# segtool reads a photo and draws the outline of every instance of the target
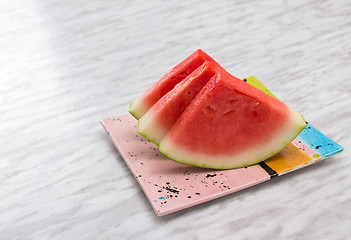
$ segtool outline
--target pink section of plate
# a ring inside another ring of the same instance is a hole
[[[269,174],[258,165],[251,166],[247,168],[228,170],[212,170],[183,165],[170,160],[166,158],[161,154],[156,146],[137,133],[137,121],[130,114],[125,115],[104,119],[101,122],[116,147],[143,190],[157,215],[161,216],[193,206],[252,186],[270,179]]]

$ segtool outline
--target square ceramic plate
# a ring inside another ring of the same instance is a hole
[[[103,119],[101,122],[116,147],[143,190],[157,215],[164,215],[202,203],[249,187],[269,180],[273,177],[282,175],[309,165],[324,159],[329,156],[344,150],[341,146],[315,129],[312,125],[308,124],[301,134],[289,145],[279,153],[267,160],[258,164],[245,168],[229,170],[218,170],[204,169],[180,164],[166,158],[159,151],[158,147],[137,133],[137,120],[128,114],[126,115]]]

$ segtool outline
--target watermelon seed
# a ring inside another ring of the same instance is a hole
[[[228,101],[228,104],[233,104],[239,100],[237,99],[232,99]]]
[[[182,72],[184,73],[179,74],[179,78],[184,78],[189,74],[186,72]],[[187,69],[187,71],[188,71],[188,70]]]
[[[225,113],[224,114],[223,116],[229,116],[235,113],[237,111],[233,110],[231,110]]]
[[[210,113],[215,111],[215,109],[211,106],[207,106],[206,109],[206,111]]]

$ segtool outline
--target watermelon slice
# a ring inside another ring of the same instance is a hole
[[[199,49],[187,58],[180,63],[169,72],[161,78],[158,82],[153,85],[143,94],[135,100],[130,104],[129,111],[136,119],[140,119],[155,103],[169,91],[174,88],[174,86],[180,82],[206,61],[210,61],[216,63],[210,56],[200,49]]]
[[[144,116],[139,119],[138,128],[138,132],[149,140],[158,145],[181,115],[187,107],[205,85],[217,72],[218,66],[212,62],[207,61],[200,66],[172,89],[157,102],[150,109]]]
[[[189,165],[217,169],[228,169],[244,167],[260,162],[274,155],[291,142],[307,125],[302,116],[277,99],[223,71],[219,71],[205,86],[180,117],[160,144],[160,152],[174,161]]]

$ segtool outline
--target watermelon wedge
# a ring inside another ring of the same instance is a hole
[[[218,66],[212,62],[207,61],[200,66],[160,99],[157,103],[155,103],[145,115],[139,119],[138,128],[138,132],[149,140],[158,145],[181,115],[187,107],[210,79],[217,73]]]
[[[155,103],[169,91],[174,88],[174,86],[180,82],[206,61],[210,61],[216,63],[210,56],[200,49],[192,54],[180,63],[165,75],[156,83],[147,90],[140,97],[135,100],[130,104],[129,111],[136,119],[140,119]]]
[[[294,111],[280,101],[264,93],[258,89],[238,79],[221,71],[212,79],[206,85],[181,116],[159,145],[161,153],[173,160],[181,163],[205,168],[226,169],[245,167],[262,161],[274,155],[291,142],[304,128],[306,124],[301,114]]]
[[[161,153],[173,160],[181,163],[205,168],[222,169],[228,169],[244,167],[258,163],[274,155],[291,142],[307,125],[302,116],[277,99],[221,70],[207,84],[187,108],[161,142],[160,147]]]

